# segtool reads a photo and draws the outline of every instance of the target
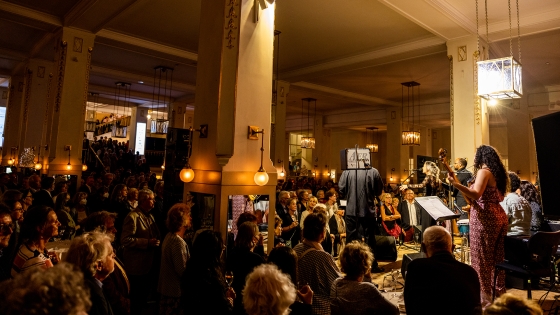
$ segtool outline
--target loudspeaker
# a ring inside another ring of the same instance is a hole
[[[532,119],[532,124],[535,141],[540,186],[543,214],[548,218],[560,218],[560,207],[557,207],[557,202],[555,199],[558,189],[558,174],[560,174],[560,165],[557,160],[560,156],[560,142],[556,140],[560,137],[560,112],[551,114]]]
[[[401,268],[401,272],[403,279],[406,279],[406,273],[408,266],[409,263],[413,260],[419,258],[424,258],[426,257],[424,253],[422,252],[420,253],[415,253],[407,254],[403,255],[403,258]]]
[[[374,251],[375,259],[379,261],[391,261],[393,262],[397,260],[397,251],[395,238],[392,236],[385,236],[375,235],[376,242]]]

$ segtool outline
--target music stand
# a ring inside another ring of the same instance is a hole
[[[415,200],[419,206],[423,209],[435,220],[439,222],[442,222],[446,220],[450,220],[459,218],[461,214],[456,214],[452,211],[443,203],[439,197],[435,196],[428,196],[424,197],[419,197],[415,198]],[[452,242],[454,242],[453,232],[451,234],[452,238]]]

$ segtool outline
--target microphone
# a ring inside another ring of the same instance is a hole
[[[424,169],[420,168],[417,168],[419,169],[411,169],[410,171],[416,172],[420,172]]]

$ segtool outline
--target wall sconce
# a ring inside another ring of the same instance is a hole
[[[11,166],[15,164],[16,161],[14,157],[14,151],[17,157],[17,153],[18,147],[16,146],[10,148],[10,158],[7,162],[7,164]]]
[[[42,167],[42,163],[41,165],[40,158],[41,147],[39,144],[38,148],[37,161],[34,167],[36,170],[40,170]]]
[[[282,169],[279,174],[280,177],[284,177],[285,176],[285,172],[283,162],[283,160],[279,159],[278,160],[278,164],[279,162],[282,166]]]
[[[393,181],[393,173],[395,170],[395,168],[392,168],[391,171],[390,181]]]
[[[66,166],[66,170],[70,171],[72,168],[70,160],[71,158],[71,147],[72,149],[71,145],[67,145],[64,147],[64,151],[68,151],[68,164]]]
[[[259,130],[258,126],[248,126],[248,139],[258,140],[258,133],[263,134],[261,138],[261,161],[259,170],[255,173],[254,178],[255,183],[260,186],[266,185],[268,183],[269,177],[263,167],[264,146],[264,129]]]
[[[186,162],[184,167],[183,168],[180,172],[179,176],[182,182],[188,183],[191,182],[194,178],[195,175],[189,163],[190,157],[191,157],[192,149],[193,128],[191,128],[193,127],[189,128],[189,140],[187,150]]]

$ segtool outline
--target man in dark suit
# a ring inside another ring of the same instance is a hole
[[[41,189],[33,194],[33,201],[32,206],[41,205],[47,206],[53,208],[54,208],[54,204],[51,193],[54,189],[54,183],[55,179],[52,177],[47,177],[41,180]]]
[[[416,259],[409,263],[407,271],[404,292],[405,307],[407,315],[424,314],[459,314],[463,315],[482,314],[480,291],[480,285],[476,271],[470,266],[455,260],[452,253],[452,238],[448,231],[440,226],[431,226],[424,231],[422,248],[427,258]]]
[[[278,196],[278,201],[276,204],[276,214],[282,218],[288,211],[288,205],[287,205],[290,199],[290,195],[288,191],[281,191]]]
[[[400,203],[398,207],[398,211],[401,215],[401,220],[400,225],[402,229],[406,233],[409,229],[413,229],[414,234],[419,234],[418,241],[421,242],[422,214],[421,209],[415,205],[415,196],[414,192],[410,189],[406,189],[404,192],[404,200]]]

